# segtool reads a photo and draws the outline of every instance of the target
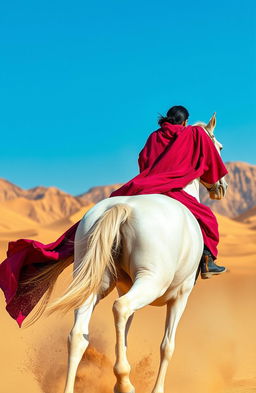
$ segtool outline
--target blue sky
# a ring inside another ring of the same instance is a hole
[[[100,1],[49,1],[39,2],[23,0],[6,2],[0,6],[0,124],[1,134],[0,157],[1,176],[25,188],[41,185],[54,185],[70,193],[78,194],[93,186],[127,181],[138,173],[137,157],[149,134],[157,128],[158,113],[164,113],[171,105],[185,105],[190,113],[190,123],[200,120],[207,121],[213,112],[217,112],[216,136],[224,144],[223,157],[225,161],[246,161],[256,165],[256,124],[255,83],[256,59],[255,48],[256,38],[256,10],[255,1],[190,1],[176,2],[160,0]]]

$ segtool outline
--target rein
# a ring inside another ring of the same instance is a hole
[[[225,191],[223,185],[219,182],[217,182],[210,187],[206,187],[206,188],[209,193],[211,199],[217,200],[221,200],[225,195]]]
[[[213,142],[214,144],[215,138],[214,134],[211,134],[204,126],[204,129],[207,133],[210,138],[211,138]]]
[[[212,134],[207,130],[206,130],[210,138],[211,138],[214,144],[215,138],[214,134]]]
[[[210,187],[208,187],[205,185],[206,188],[209,193],[210,198],[216,200],[221,200],[225,195],[225,190],[223,186],[219,180],[218,182],[214,184]],[[206,132],[211,139],[215,146],[215,144],[216,139],[213,133],[210,133],[205,126],[202,126],[202,127]]]

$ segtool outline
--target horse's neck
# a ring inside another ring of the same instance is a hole
[[[199,202],[200,202],[199,191],[199,184],[200,179],[198,178],[196,179],[195,179],[191,182],[185,187],[184,186],[184,191],[186,192],[197,199],[198,201]]]

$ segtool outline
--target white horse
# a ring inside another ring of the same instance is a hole
[[[114,368],[116,378],[115,393],[134,393],[135,389],[129,379],[130,367],[126,354],[127,346],[127,335],[135,311],[147,305],[167,306],[165,332],[161,347],[161,362],[156,382],[152,393],[163,393],[168,363],[174,351],[175,335],[176,329],[194,285],[197,270],[203,250],[203,238],[198,222],[189,210],[179,202],[167,196],[158,194],[113,197],[102,200],[87,212],[81,221],[76,232],[75,243],[74,278],[64,295],[50,306],[51,311],[59,310],[66,311],[75,307],[75,322],[69,337],[69,354],[67,379],[64,393],[73,393],[76,374],[79,363],[89,343],[88,325],[95,305],[116,286],[120,297],[113,303],[113,309],[116,331],[116,362]],[[208,124],[200,123],[212,139],[219,153],[222,145],[214,138],[213,132],[216,122],[215,113]],[[199,200],[199,178],[186,186],[185,190]],[[227,184],[223,177],[221,187],[226,191]]]

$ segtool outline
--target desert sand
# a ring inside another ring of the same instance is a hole
[[[175,353],[169,367],[166,383],[166,393],[249,393],[256,392],[256,316],[255,312],[256,292],[256,231],[248,224],[218,216],[221,235],[220,253],[218,263],[228,267],[230,271],[221,276],[206,280],[199,279],[191,295],[186,309],[178,328]],[[0,297],[1,317],[0,354],[0,368],[1,372],[0,393],[62,393],[65,379],[67,351],[66,340],[73,323],[72,312],[64,316],[57,314],[40,320],[27,329],[19,329],[17,323],[6,313],[3,293]],[[111,306],[117,294],[113,292],[96,307],[91,323],[91,344],[79,367],[76,384],[76,393],[111,393],[114,380],[113,370],[115,335]],[[130,331],[128,356],[132,366],[132,379],[139,393],[150,393],[156,375],[159,359],[159,346],[163,335],[165,312],[164,308],[148,307],[137,312]],[[0,224],[0,257],[4,259],[8,241],[23,237],[36,239],[46,243],[54,240],[85,213],[86,208],[66,219],[61,219],[49,224],[41,224],[19,214],[6,205],[1,210],[2,218]],[[59,279],[55,296],[63,291],[72,272],[69,267]]]

